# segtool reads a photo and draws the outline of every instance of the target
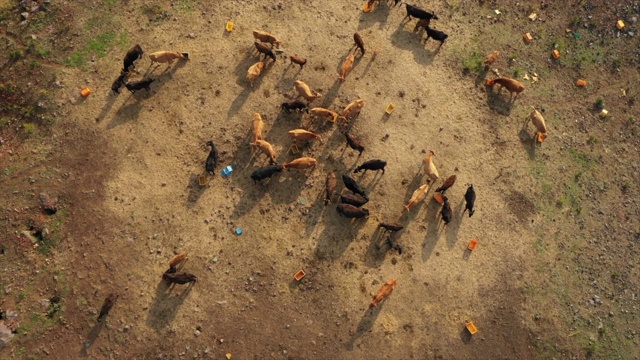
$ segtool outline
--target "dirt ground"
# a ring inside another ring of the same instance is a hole
[[[161,1],[154,4],[132,1],[53,2],[47,13],[59,20],[36,29],[33,15],[21,25],[19,5],[3,4],[3,37],[27,50],[31,34],[52,50],[39,58],[39,67],[3,54],[2,82],[17,81],[15,68],[30,72],[22,79],[51,90],[43,111],[56,120],[27,135],[28,126],[3,127],[0,148],[1,217],[0,306],[5,323],[14,324],[15,337],[0,352],[0,358],[177,359],[181,358],[248,359],[639,359],[640,233],[637,96],[640,65],[640,49],[636,22],[640,9],[634,1],[441,1],[417,4],[439,16],[431,25],[450,34],[442,48],[433,39],[422,45],[413,20],[402,24],[406,6],[390,7],[383,2],[365,14],[362,1]],[[346,146],[338,124],[280,111],[280,104],[293,97],[293,81],[302,80],[323,96],[312,104],[339,111],[356,98],[366,100],[360,116],[349,123],[351,133],[367,147],[361,156]],[[352,174],[370,193],[369,218],[351,221],[337,214],[337,195],[327,207],[323,203],[325,175],[334,170],[339,178],[365,160],[386,159],[386,171]],[[269,161],[249,146],[251,119],[257,111],[265,121],[264,138],[274,146],[279,164],[304,155],[318,159],[315,169],[286,171],[255,185],[249,174]],[[425,179],[419,166],[430,149],[442,179],[456,174],[456,184],[447,192],[455,218],[445,226],[432,187],[425,201],[407,213],[401,210]],[[136,42],[146,51],[130,79],[155,78],[150,91],[112,93],[109,88],[121,69],[124,53]],[[282,51],[250,88],[244,76],[259,58],[253,51],[253,29],[262,29],[279,37]],[[183,270],[198,275],[196,284],[168,289],[161,277],[175,253],[189,254]],[[526,89],[511,103],[508,92],[484,86],[484,79],[496,76],[493,70],[524,82]],[[337,80],[341,64],[352,48],[354,31],[363,37],[367,49],[343,84]],[[522,126],[533,106],[543,113],[550,133],[543,145],[534,145],[534,125]],[[216,143],[221,161],[207,186],[198,185],[208,152],[207,140]],[[287,131],[299,127],[319,133],[323,140],[300,144],[300,153],[292,155]],[[405,228],[395,235],[404,252],[390,250],[377,226],[380,221],[402,223]],[[189,59],[155,67],[146,55],[162,49],[189,53]],[[369,311],[369,304],[384,281],[394,278],[399,285],[380,306]],[[39,199],[41,191],[60,198],[56,215],[42,214]],[[113,291],[120,296],[104,322],[95,322],[104,298]],[[474,217],[464,213],[466,186],[472,183],[478,195]],[[33,246],[21,231],[46,227],[50,233]],[[479,65],[493,49],[501,54],[488,73]],[[303,70],[287,60],[294,53],[309,59]],[[601,118],[594,105],[601,97],[610,115]],[[472,320],[480,331],[472,336],[465,328],[465,320]],[[227,164],[235,169],[229,178],[219,173]],[[85,100],[78,93],[85,86],[93,91]],[[473,253],[466,248],[470,239],[479,239]],[[292,277],[301,268],[307,275],[299,282]],[[388,102],[397,105],[392,115],[384,114]],[[555,45],[562,53],[558,61],[550,56]],[[532,44],[522,41],[526,31],[535,36]],[[574,86],[578,78],[587,79],[586,89]],[[232,33],[223,29],[229,19],[236,24]],[[614,27],[619,18],[627,24],[621,32]],[[55,81],[44,81],[44,74],[55,73]]]

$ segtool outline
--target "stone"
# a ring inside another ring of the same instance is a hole
[[[48,194],[43,192],[39,194],[41,205],[43,209],[46,213],[51,215],[56,213],[57,211],[57,205],[58,199],[57,197],[53,197]]]
[[[0,349],[1,349],[7,345],[11,340],[14,336],[10,328],[6,326],[4,322],[0,320]]]

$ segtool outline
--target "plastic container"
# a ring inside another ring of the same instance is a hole
[[[395,105],[393,103],[389,103],[386,108],[385,111],[387,114],[391,114],[395,109]]]
[[[289,151],[293,154],[295,154],[299,153],[299,151],[298,147],[294,144],[290,147]]]
[[[468,249],[472,251],[476,248],[478,242],[477,239],[471,239],[471,240],[468,245]]]
[[[227,166],[223,169],[221,170],[221,174],[226,177],[231,176],[233,169],[231,165]]]
[[[239,227],[237,227],[234,231],[237,235],[241,235],[243,234],[243,230]]]
[[[470,334],[472,334],[472,335],[478,332],[478,330],[474,323],[471,321],[466,321],[466,327]]]
[[[88,88],[83,88],[80,92],[81,96],[86,98],[87,97],[91,94],[91,90],[87,87]]]
[[[303,270],[299,270],[294,276],[294,278],[296,281],[300,281],[306,274]]]
[[[228,21],[226,24],[225,29],[228,32],[230,32],[234,30],[234,23],[232,21]]]
[[[523,37],[526,42],[528,43],[532,41],[533,39],[533,38],[530,33],[525,33]]]
[[[552,51],[552,55],[554,59],[559,59],[561,57],[560,52],[556,49]]]
[[[599,115],[602,117],[606,117],[608,114],[608,110],[604,109],[603,108]]]
[[[586,87],[587,86],[587,82],[586,81],[582,79],[578,79],[576,82],[576,86],[582,87]]]
[[[625,26],[624,22],[622,21],[624,20],[618,20],[616,24],[616,27],[618,30],[622,30]]]

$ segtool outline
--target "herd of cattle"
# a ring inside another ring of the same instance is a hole
[[[359,152],[359,157],[366,148],[361,141],[349,133],[349,122],[357,118],[365,103],[364,99],[357,99],[348,104],[341,113],[321,107],[311,107],[312,103],[323,96],[299,79],[292,85],[297,95],[292,101],[283,102],[280,107],[285,112],[307,113],[310,118],[316,118],[331,122],[337,121],[348,147]],[[302,170],[316,167],[317,159],[310,157],[301,157],[278,165],[273,146],[263,138],[264,123],[259,113],[255,113],[250,125],[252,136],[250,145],[269,157],[270,165],[258,168],[251,173],[250,178],[256,183],[288,169]],[[340,216],[357,219],[369,216],[369,211],[362,207],[370,201],[366,191],[349,173],[343,173],[341,179],[348,192],[340,194],[336,210]],[[279,47],[282,42],[273,35],[261,30],[253,30],[254,45],[259,55],[264,55],[264,59],[249,67],[246,78],[251,88],[266,66],[267,57],[276,63],[277,53],[283,52]],[[130,72],[135,66],[135,61],[142,58],[143,50],[138,44],[126,53],[123,63],[123,68],[111,88],[116,95],[123,85],[131,92],[143,89],[149,90],[154,79],[146,77],[137,81],[127,82]],[[428,180],[414,191],[408,203],[404,206],[403,213],[425,200],[430,188],[441,178],[433,161],[435,151],[430,151],[422,160],[421,170]],[[414,5],[405,4],[407,13],[403,20],[417,18],[418,22],[414,31],[424,28],[427,34],[425,42],[431,37],[443,44],[448,37],[445,33],[430,27],[431,20],[438,20],[437,16]],[[197,282],[197,276],[186,272],[178,272],[179,268],[187,259],[185,254],[178,254],[170,262],[170,267],[161,277],[169,284],[183,284]],[[456,182],[456,175],[451,175],[435,191],[434,198],[441,206],[440,216],[445,225],[453,219],[453,212],[445,192]],[[355,52],[350,50],[343,63],[338,78],[341,83],[352,69],[357,50],[363,57],[366,51],[364,39],[356,32],[353,36]],[[159,51],[148,55],[153,63],[171,63],[178,59],[189,59],[189,54],[169,51]],[[405,228],[400,222],[380,222],[378,226],[384,232],[391,232],[386,241],[389,246],[402,254],[402,247],[395,243],[392,234]],[[488,87],[497,84],[518,95],[525,87],[515,79],[501,77],[485,81]],[[546,137],[547,131],[544,119],[534,108],[527,120],[531,120],[538,131],[534,137],[540,144]],[[219,154],[213,140],[205,144],[211,148],[204,167],[210,176],[215,175]],[[354,168],[354,173],[382,170],[383,176],[387,162],[380,159],[371,159]],[[326,175],[324,204],[328,205],[334,197],[337,185],[336,173],[331,171]],[[287,133],[295,141],[323,140],[320,135],[304,129],[293,129]],[[372,307],[392,293],[397,281],[392,279],[383,285],[371,304]],[[464,196],[466,202],[465,211],[469,210],[469,218],[474,214],[476,195],[473,185],[469,185]],[[118,296],[111,293],[105,301],[99,315],[98,322],[108,313]],[[296,64],[303,68],[308,59],[292,54],[289,58],[292,64]],[[495,60],[500,52],[494,51],[485,60],[485,71]],[[368,0],[364,8],[370,11],[374,3],[381,0]],[[395,7],[401,0],[389,0]]]

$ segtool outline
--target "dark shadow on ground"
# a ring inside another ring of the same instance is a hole
[[[110,91],[107,101],[101,110],[100,114],[95,118],[96,122],[100,122],[109,112],[113,106],[113,105],[119,96],[119,94],[116,94],[112,92],[114,91]],[[121,88],[120,92],[123,93],[123,89]]]
[[[97,322],[93,327],[88,334],[86,339],[82,346],[82,347],[78,355],[85,358],[88,354],[87,350],[97,339],[104,326],[104,324],[107,319],[105,317],[101,322]]]
[[[368,309],[363,316],[358,325],[355,332],[346,346],[347,350],[352,351],[356,342],[356,341],[366,333],[371,331],[381,311],[384,306],[385,302],[382,302],[376,307],[372,309]]]
[[[454,247],[458,239],[458,235],[462,221],[462,219],[459,215],[464,207],[464,202],[460,200],[453,211],[452,210],[453,215],[451,221],[445,227],[445,233],[447,241],[448,248],[451,249]]]
[[[355,219],[351,219],[339,216],[336,210],[338,204],[332,204],[324,208],[321,217],[321,221],[325,226],[324,230],[317,238],[317,243],[315,251],[315,255],[319,260],[326,259],[333,260],[339,258],[353,240],[356,240],[359,232],[367,222],[368,218]]]
[[[459,334],[460,338],[464,344],[470,344],[472,341],[472,334],[468,331],[466,327],[463,327],[460,333]]]
[[[372,27],[374,24],[379,23],[378,29],[382,30],[387,21],[391,8],[386,4],[386,0],[382,0],[374,5],[374,9],[370,12],[366,13],[363,10],[361,13],[358,25],[358,31]],[[360,5],[365,3],[364,1]]]
[[[440,47],[433,51],[425,49],[423,44],[420,41],[420,37],[415,35],[414,33],[406,29],[404,25],[401,23],[392,35],[391,33],[390,40],[393,46],[412,51],[414,56],[414,60],[419,64],[424,65],[430,65],[433,61],[434,57],[439,53]]]
[[[431,199],[428,194],[426,201],[427,201],[427,206],[425,218],[426,218],[426,231],[422,254],[422,259],[426,262],[430,257],[435,247],[440,236],[439,221],[440,223],[439,212],[441,209],[441,205],[434,200]]]
[[[189,209],[193,208],[208,186],[210,186],[210,181],[214,180],[212,179],[211,175],[210,175],[203,171],[201,174],[192,174],[190,177],[188,185],[187,183],[188,194],[185,205]],[[199,183],[199,176],[206,174],[207,181],[207,185],[201,186]],[[215,178],[216,174],[212,177]]]
[[[175,285],[172,287],[168,286],[164,280],[161,280],[156,287],[156,294],[147,316],[146,323],[148,326],[157,331],[161,330],[171,323],[174,319],[178,310],[192,289],[194,282],[187,285]]]
[[[537,143],[535,137],[531,135],[526,127],[526,121],[525,124],[520,130],[518,135],[520,140],[521,144],[527,153],[530,160],[534,160],[536,157],[536,147]]]
[[[504,88],[500,87],[497,91],[491,86],[484,86],[487,90],[487,104],[491,110],[501,115],[505,116],[509,116],[513,107],[513,101],[509,97],[509,91],[500,91]]]

